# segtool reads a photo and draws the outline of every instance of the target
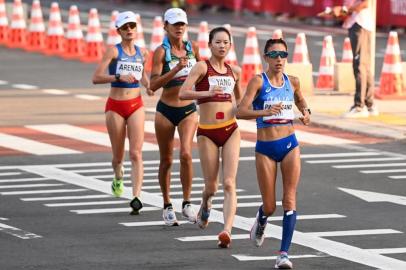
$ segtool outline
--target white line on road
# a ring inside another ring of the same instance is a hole
[[[86,189],[58,189],[56,190],[44,190],[26,191],[16,191],[4,192],[0,192],[0,195],[20,195],[33,194],[37,194],[56,193],[63,193],[78,192],[89,191]]]
[[[277,256],[254,256],[238,254],[232,254],[233,257],[240,261],[251,261],[270,260],[276,260]],[[308,254],[306,255],[289,255],[289,258],[292,259],[313,258],[317,258],[326,257],[329,255],[316,255]]]
[[[105,205],[118,204],[122,204],[129,203],[129,200],[121,201],[117,200],[115,201],[100,201],[84,202],[66,203],[58,203],[44,204],[45,206],[50,207],[61,207],[79,206],[98,205]]]
[[[77,154],[82,152],[62,147],[40,142],[16,136],[0,133],[0,146],[11,149],[19,151],[36,155],[51,155],[72,154]]]
[[[101,97],[93,95],[83,94],[77,94],[79,95],[75,95],[75,97],[80,99],[87,100],[91,101],[103,99]]]
[[[349,157],[368,156],[379,156],[383,154],[376,152],[350,152],[348,153],[337,153],[319,154],[302,154],[301,157],[302,159],[315,158],[326,158],[337,157],[335,158],[342,157]]]
[[[87,199],[106,198],[112,198],[112,196],[110,195],[104,194],[101,194],[97,195],[90,195],[70,196],[64,196],[44,197],[37,197],[25,198],[21,198],[22,201],[43,201],[62,200],[74,200]]]
[[[62,186],[66,184],[62,183],[59,183],[57,184],[34,184],[16,185],[0,185],[0,189],[5,189],[24,188],[28,188],[45,187],[49,187]]]
[[[53,180],[53,179],[38,177],[34,178],[28,178],[14,179],[0,180],[0,183],[9,183],[26,182],[31,182],[44,181]]]
[[[175,192],[170,192],[171,195],[183,195],[183,192],[181,191],[173,191]],[[192,189],[191,194],[200,194],[203,192],[200,190],[193,190]],[[162,194],[161,192],[150,192],[148,193],[152,195],[156,195],[158,196]],[[242,192],[245,190],[241,189],[236,189],[237,194],[238,192]],[[223,190],[218,190],[217,193],[223,193]]]
[[[58,95],[67,95],[71,93],[69,92],[64,90],[54,89],[44,89],[41,91],[47,94]]]
[[[0,173],[0,176],[13,176],[20,175],[23,173],[19,172],[7,172],[5,173]]]
[[[369,230],[357,230],[337,231],[317,232],[310,232],[305,234],[310,235],[318,237],[326,237],[345,236],[350,236],[369,235],[373,235],[390,234],[394,234],[403,233],[401,232],[396,230],[388,229],[373,229]]]
[[[356,168],[364,168],[389,167],[401,167],[406,166],[406,163],[384,163],[382,164],[365,164],[347,165],[336,165],[331,167],[339,169]]]
[[[361,173],[368,174],[372,174],[389,173],[393,173],[406,172],[406,169],[395,169],[391,170],[368,170],[360,171]]]
[[[27,90],[34,90],[38,89],[38,86],[31,85],[27,84],[12,84],[11,86],[14,88],[18,89]]]
[[[339,163],[347,163],[364,162],[368,162],[385,161],[404,160],[405,160],[405,158],[397,157],[392,157],[388,158],[375,158],[355,159],[344,159],[324,160],[310,160],[312,161],[307,160],[306,162],[312,164],[320,164]]]
[[[163,221],[148,221],[146,222],[130,222],[118,223],[120,224],[129,227],[135,227],[152,226],[161,226],[165,225],[165,222]],[[185,221],[180,221],[178,220],[179,225],[190,223],[191,222]]]
[[[79,214],[97,214],[116,213],[124,213],[122,212],[130,213],[132,210],[131,206],[126,208],[114,208],[94,209],[90,209],[74,210],[70,210],[70,212],[73,212]],[[143,207],[141,211],[143,212],[148,211],[153,211],[160,210],[163,208],[155,207]]]
[[[397,176],[389,176],[390,179],[406,179],[406,175],[399,175]]]
[[[28,239],[41,238],[42,236],[26,231],[22,230],[18,228],[1,223],[0,224],[0,232],[3,232],[19,238],[26,240]]]
[[[406,253],[406,248],[385,248],[381,249],[366,249],[369,251],[373,253],[382,254],[397,254]]]
[[[0,80],[0,85],[7,85],[8,83],[8,81]]]
[[[143,185],[142,190],[154,190],[162,188],[159,186],[161,185],[154,185],[150,186],[144,186]],[[176,189],[177,188],[182,188],[182,185],[180,184],[172,184],[174,185],[170,185],[170,188]],[[204,182],[203,184],[197,183],[193,183],[193,187],[196,188],[200,187],[204,187],[205,186]]]

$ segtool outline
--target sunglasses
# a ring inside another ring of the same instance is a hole
[[[265,52],[265,56],[269,57],[270,58],[275,59],[279,57],[283,58],[287,58],[288,54],[288,52],[284,51],[270,51],[266,53]]]
[[[127,23],[120,27],[119,29],[122,30],[132,29],[136,28],[137,24],[133,22],[129,22],[131,23]]]

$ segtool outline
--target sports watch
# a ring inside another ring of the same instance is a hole
[[[120,74],[118,73],[116,74],[115,75],[115,80],[118,81],[119,81],[120,77]]]

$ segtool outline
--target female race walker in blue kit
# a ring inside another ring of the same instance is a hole
[[[299,119],[307,126],[310,121],[310,112],[300,90],[299,79],[283,73],[286,60],[288,55],[286,42],[282,39],[271,39],[266,42],[264,53],[264,58],[268,65],[268,70],[252,78],[248,85],[246,93],[239,106],[236,118],[255,119],[257,123],[256,164],[257,178],[263,202],[259,209],[253,226],[250,235],[256,246],[261,246],[264,240],[264,232],[267,222],[267,218],[273,214],[276,208],[275,184],[277,176],[277,163],[280,163],[283,185],[283,198],[282,203],[284,211],[282,241],[275,267],[281,269],[292,269],[292,264],[288,257],[288,251],[291,243],[296,221],[296,194],[300,176],[301,165],[299,148],[292,123],[294,116],[293,105],[295,104],[303,116]]]

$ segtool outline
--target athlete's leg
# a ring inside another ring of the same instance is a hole
[[[190,201],[190,197],[192,186],[193,171],[192,156],[192,149],[193,139],[197,126],[197,113],[195,112],[183,119],[178,126],[178,129],[180,141],[180,177],[182,186],[183,194],[183,201]]]
[[[237,204],[236,189],[236,179],[238,166],[238,162],[240,153],[240,133],[238,129],[236,129],[226,142],[222,149],[222,168],[223,178],[224,200],[223,207],[224,225],[224,229],[230,233],[231,233],[233,223],[236,211]]]
[[[160,158],[159,172],[158,174],[159,182],[164,202],[164,204],[170,204],[170,188],[171,170],[173,159],[173,150],[174,138],[175,126],[164,116],[160,112],[156,112],[155,117],[155,132],[157,140],[159,146]]]
[[[127,129],[130,149],[129,152],[131,163],[132,170],[131,171],[131,177],[133,189],[133,197],[139,197],[141,191],[143,180],[143,175],[144,173],[143,168],[142,151],[142,147],[144,139],[144,124],[145,116],[144,107],[141,107],[130,116],[127,120]]]
[[[269,216],[273,214],[276,208],[275,186],[277,171],[277,162],[264,155],[256,152],[255,154],[256,158],[256,165],[257,179],[262,198],[263,204],[262,209],[264,216]]]
[[[300,152],[299,147],[295,147],[294,149],[289,152],[281,162],[281,168],[283,184],[283,200],[282,202],[284,211],[283,224],[283,232],[281,245],[280,252],[288,252],[291,242],[296,222],[296,195],[298,183],[299,183],[301,166],[300,157]]]
[[[112,154],[113,156],[112,161],[112,165],[115,175],[115,179],[123,179],[122,170],[124,158],[124,147],[126,132],[126,123],[125,119],[114,111],[107,111],[105,114],[106,124],[112,148]]]

